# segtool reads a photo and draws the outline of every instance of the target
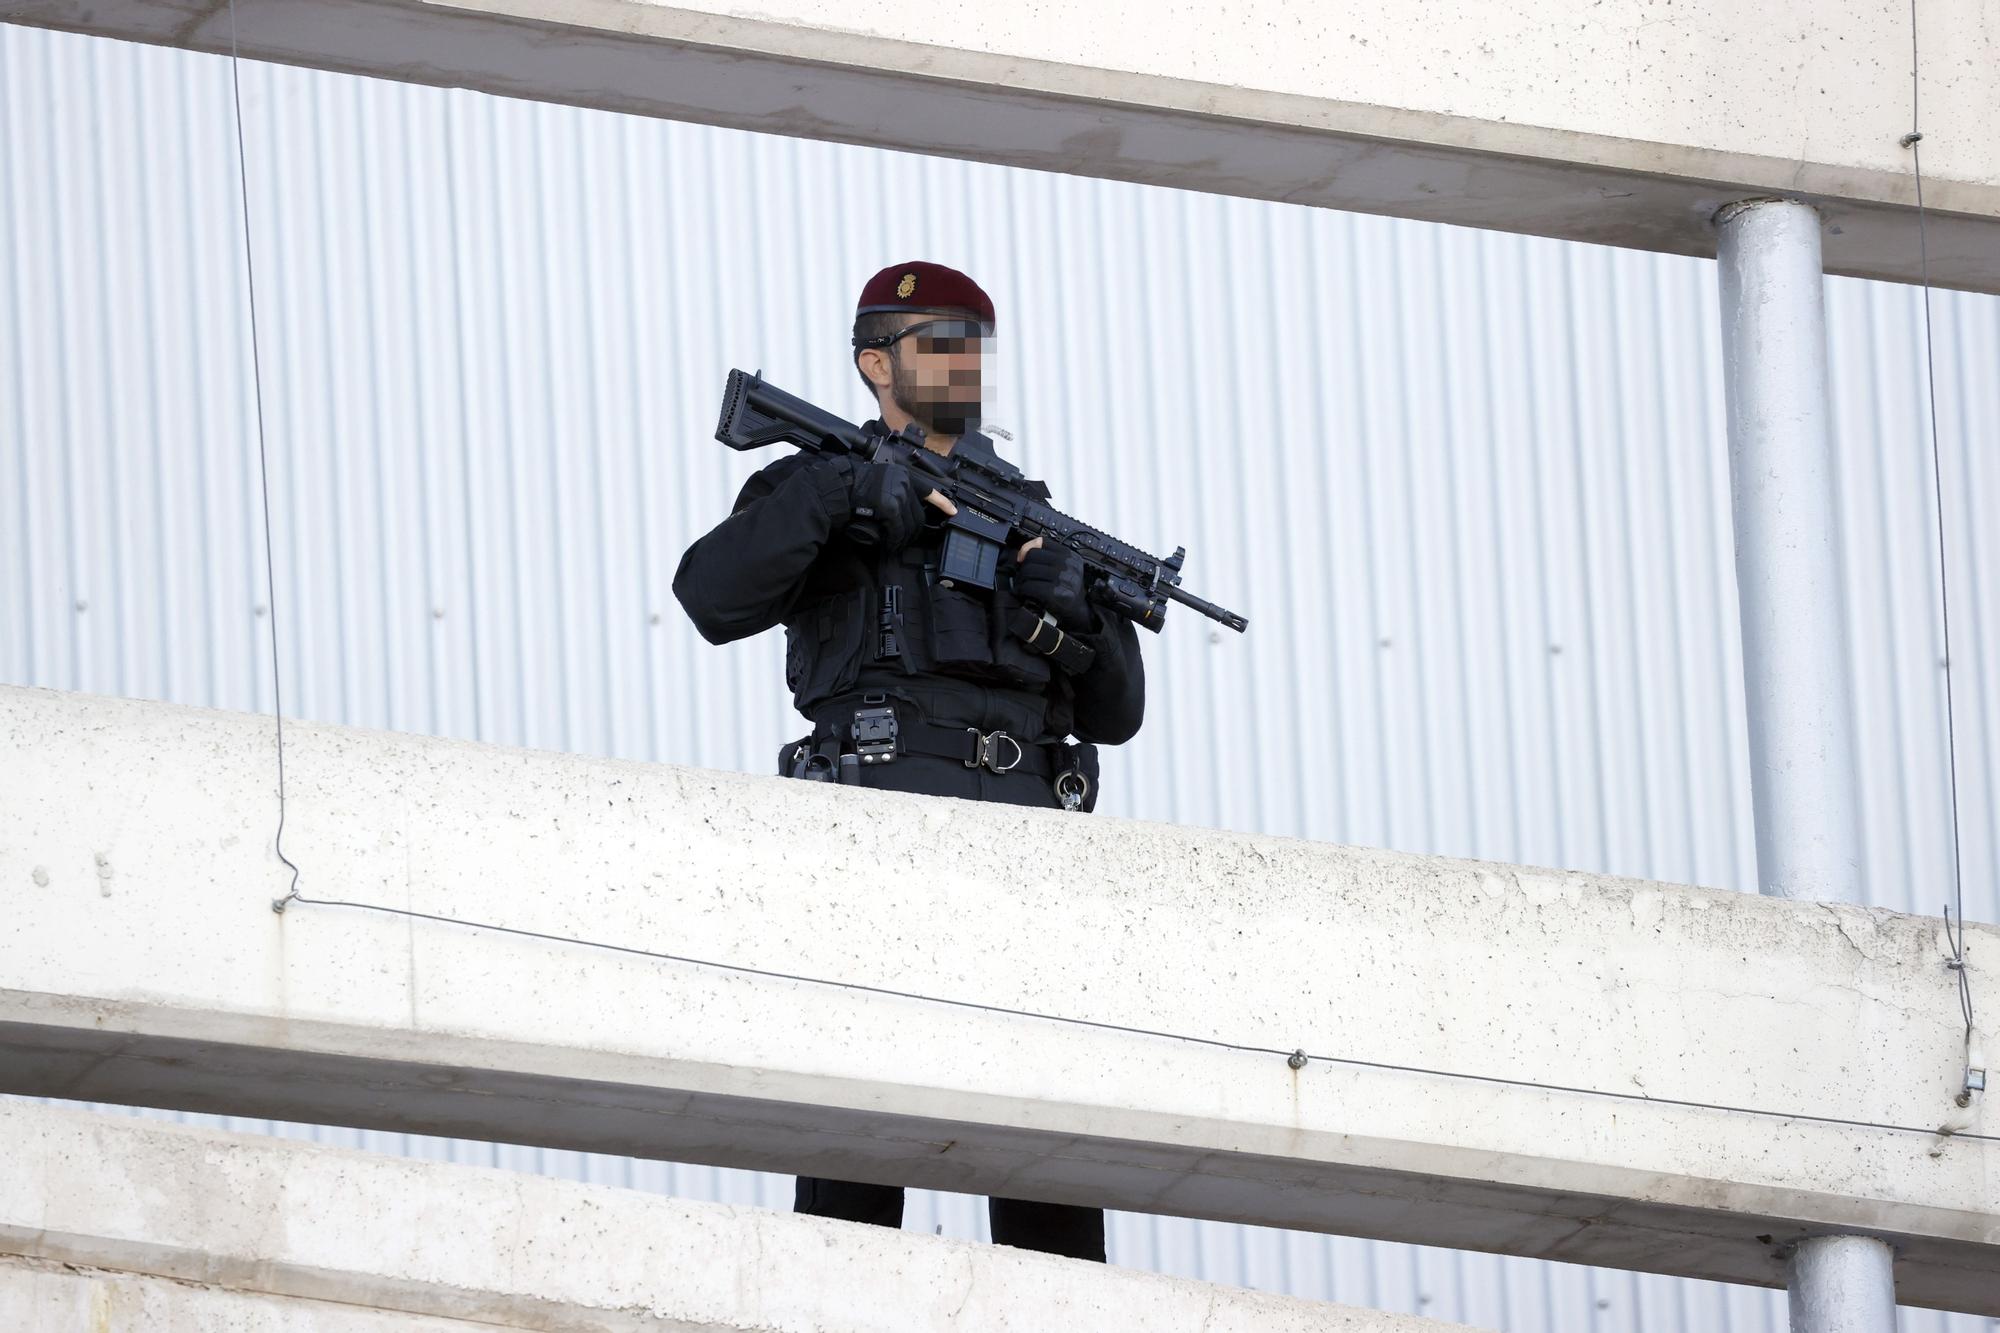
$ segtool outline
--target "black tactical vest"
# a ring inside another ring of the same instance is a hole
[[[942,515],[927,508],[925,529],[908,547],[887,555],[834,534],[822,553],[809,596],[784,621],[787,641],[786,678],[799,712],[810,719],[828,701],[864,690],[893,688],[898,681],[929,686],[958,681],[1012,695],[1053,695],[1066,728],[1068,683],[1057,679],[1047,658],[1026,648],[1005,626],[1021,604],[1006,587],[991,592],[939,585],[936,568],[943,537]],[[1043,500],[1049,492],[1038,483],[1029,483]]]

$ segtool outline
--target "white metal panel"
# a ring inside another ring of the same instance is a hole
[[[1148,547],[1190,546],[1189,586],[1252,616],[1245,639],[1181,613],[1147,648],[1149,727],[1108,759],[1106,812],[1751,889],[1755,886],[1712,266],[1679,259],[717,130],[250,64],[243,72],[286,710],[303,717],[760,772],[799,725],[784,704],[776,636],[715,650],[686,625],[668,587],[681,549],[719,516],[752,466],[710,439],[723,372],[737,365],[857,418],[869,410],[845,354],[852,293],[877,266],[920,255],[964,267],[990,288],[1001,311],[998,420],[1067,506]],[[227,61],[0,25],[0,679],[236,708],[271,708],[248,322]],[[1835,424],[1872,900],[1936,912],[1950,884],[1935,536],[1916,291],[1829,280]],[[1520,1330],[1780,1329],[1782,1295],[1477,1255],[1121,1214],[1111,1238],[1119,1262]],[[1969,914],[2000,920],[1996,726],[2000,584],[1987,516],[2000,509],[2000,298],[1935,297]],[[790,1182],[735,1172],[321,1128],[279,1132],[784,1207]],[[908,1225],[980,1235],[977,1200],[914,1194]],[[1978,1324],[1906,1310],[1905,1333]]]

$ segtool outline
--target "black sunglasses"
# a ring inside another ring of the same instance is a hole
[[[917,351],[927,354],[939,353],[946,354],[968,351],[983,352],[983,342],[992,337],[992,327],[983,321],[959,318],[941,318],[915,323],[893,334],[868,339],[856,338],[853,345],[857,348],[886,348],[909,335],[918,335]]]

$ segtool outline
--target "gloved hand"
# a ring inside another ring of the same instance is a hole
[[[1067,632],[1085,632],[1093,629],[1093,615],[1085,596],[1083,560],[1067,547],[1042,543],[1037,539],[1022,550],[1013,582],[1014,594],[1022,601],[1042,608],[1055,617],[1057,624]]]
[[[924,496],[931,486],[919,480],[910,468],[899,463],[854,463],[850,479],[851,511],[847,534],[858,544],[876,546],[888,553],[908,545],[920,533],[924,520]]]

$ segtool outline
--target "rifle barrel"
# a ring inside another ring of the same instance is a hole
[[[1205,616],[1239,632],[1247,631],[1247,618],[1184,590],[1177,585],[1162,583],[1159,590],[1172,600],[1187,606]]]

